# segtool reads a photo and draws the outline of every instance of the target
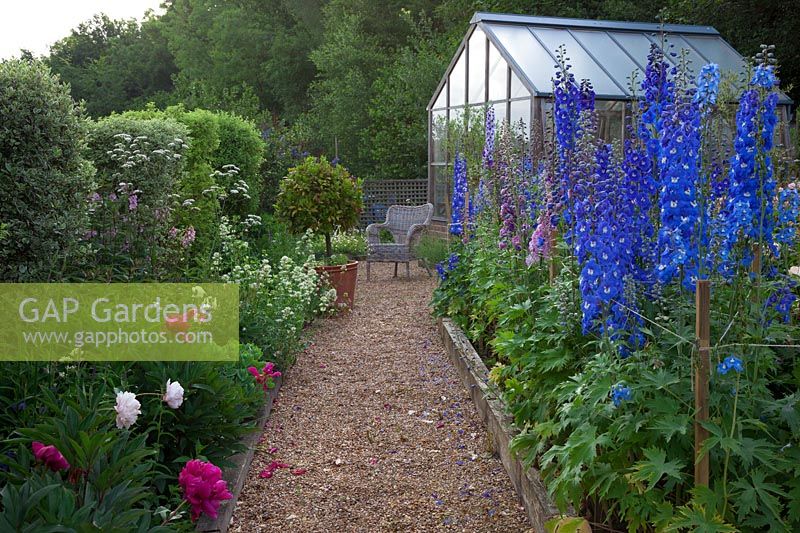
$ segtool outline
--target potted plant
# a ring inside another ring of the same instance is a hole
[[[322,234],[325,239],[325,264],[316,268],[319,274],[327,276],[337,293],[336,307],[352,308],[355,294],[358,261],[350,261],[345,257],[332,262],[332,251],[331,236],[335,229],[346,231],[356,226],[363,206],[363,198],[361,181],[352,176],[342,165],[333,165],[323,156],[318,158],[309,156],[295,167],[289,169],[288,174],[282,179],[275,207],[277,215],[287,222],[291,231],[302,232],[309,230]]]

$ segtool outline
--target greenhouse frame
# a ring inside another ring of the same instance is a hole
[[[599,134],[606,140],[621,139],[625,134],[625,102],[638,98],[631,86],[631,79],[642,81],[651,45],[663,47],[667,61],[676,66],[683,56],[688,60],[688,69],[693,76],[704,64],[717,63],[723,73],[745,74],[748,62],[710,26],[700,26],[604,21],[477,12],[473,17],[469,28],[428,105],[428,199],[434,206],[434,221],[447,223],[449,219],[449,207],[451,163],[446,140],[447,128],[436,127],[465,116],[469,109],[482,111],[488,106],[493,106],[497,120],[515,124],[522,120],[528,136],[548,126],[545,118],[552,107],[552,84],[558,48],[563,45],[576,80],[589,79],[595,89]],[[784,124],[788,123],[791,99],[781,92],[779,103],[779,116]]]

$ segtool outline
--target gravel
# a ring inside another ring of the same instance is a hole
[[[393,264],[373,264],[371,282],[366,281],[363,263],[359,269],[356,308],[349,314],[317,322],[312,329],[313,342],[300,356],[287,376],[260,442],[229,531],[241,532],[282,531],[530,531],[526,515],[468,395],[447,358],[427,306],[435,282],[420,268],[412,267],[412,280],[406,281],[403,267],[398,278],[392,278]],[[273,460],[282,464],[265,478]]]

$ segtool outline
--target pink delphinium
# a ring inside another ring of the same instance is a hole
[[[38,462],[42,462],[53,471],[67,470],[71,466],[58,449],[53,445],[45,445],[38,441],[33,441],[31,445],[34,456]]]
[[[257,368],[253,366],[248,367],[248,372],[256,378],[256,382],[262,384],[264,390],[266,391],[274,385],[273,379],[279,377],[283,374],[279,371],[274,370],[274,363],[270,362],[265,364],[265,365],[260,373]]]
[[[137,195],[133,194],[128,197],[129,206],[129,210],[131,211],[135,211],[138,207],[138,199]]]
[[[528,249],[529,253],[526,258],[526,264],[530,267],[540,258],[548,259],[551,255],[555,237],[555,229],[552,225],[550,214],[547,211],[539,215],[536,227],[530,238]]]
[[[222,472],[218,467],[209,462],[204,462],[196,459],[188,462],[180,473],[178,478],[179,484],[183,490],[184,498],[191,506],[191,517],[193,521],[197,520],[201,514],[205,514],[211,518],[216,518],[221,501],[231,499],[232,495],[228,489],[227,484],[222,478]]]

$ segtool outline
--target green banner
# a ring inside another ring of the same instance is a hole
[[[238,359],[239,325],[239,287],[235,284],[144,283],[118,284],[71,283],[33,283],[29,284],[0,284],[0,361],[230,361]]]

